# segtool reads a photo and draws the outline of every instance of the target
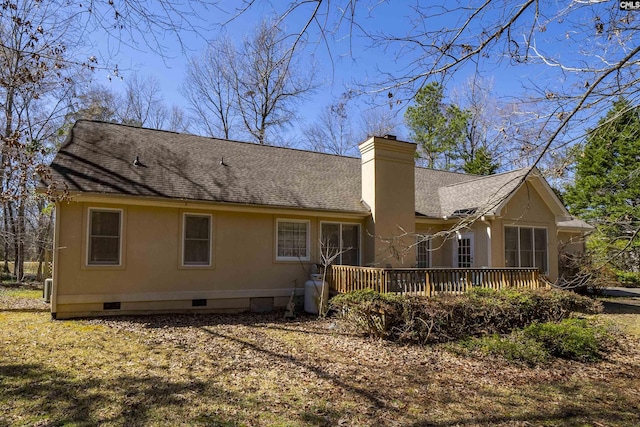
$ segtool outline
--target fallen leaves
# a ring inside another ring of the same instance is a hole
[[[442,346],[407,346],[363,338],[345,331],[333,319],[319,320],[303,317],[293,321],[283,321],[281,313],[262,315],[165,315],[66,321],[50,321],[47,313],[0,311],[0,406],[8,408],[0,417],[0,424],[17,425],[97,424],[106,425],[228,425],[251,426],[284,425],[290,426],[503,425],[595,425],[620,426],[640,424],[640,338],[622,338],[622,345],[603,362],[588,364],[559,360],[548,366],[534,369],[512,365],[501,359],[457,356]]]

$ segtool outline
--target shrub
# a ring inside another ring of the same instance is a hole
[[[541,343],[533,339],[525,337],[520,333],[515,332],[510,335],[505,337],[495,334],[484,337],[467,339],[459,343],[459,347],[468,352],[474,352],[478,351],[487,354],[492,354],[501,356],[508,360],[518,362],[522,362],[530,366],[534,366],[542,364],[548,361],[550,357],[549,353]]]
[[[331,300],[330,305],[342,317],[359,331],[366,335],[401,342],[414,342],[419,343],[452,341],[470,336],[477,336],[491,334],[504,334],[537,322],[559,321],[569,316],[571,312],[596,313],[602,309],[600,303],[570,292],[544,289],[534,290],[522,289],[500,291],[484,290],[476,290],[464,295],[447,295],[431,298],[382,294],[369,290],[357,291],[337,296]]]
[[[471,338],[462,341],[452,349],[460,349],[465,352],[479,352],[498,355],[510,361],[524,362],[528,365],[533,366],[544,363],[555,357],[584,362],[591,362],[601,360],[605,350],[612,344],[613,339],[606,329],[583,319],[570,318],[558,323],[549,322],[532,324],[521,330],[513,332],[506,336],[493,335],[477,338]]]
[[[0,273],[0,280],[3,281],[15,281],[16,277],[16,276],[10,273],[6,273],[2,272],[4,273]]]
[[[363,332],[367,335],[380,338],[387,338],[388,331],[396,326],[392,323],[399,321],[402,317],[402,312],[404,301],[402,297],[390,294],[382,294],[369,289],[366,289],[338,295],[331,299],[329,308],[337,311],[339,316],[351,323],[356,329]]]
[[[586,362],[600,360],[604,351],[613,340],[605,328],[589,323],[586,319],[572,319],[566,319],[559,323],[544,323],[531,325],[523,330],[524,336],[541,343],[548,352],[553,356],[561,358]]]
[[[616,276],[617,280],[621,286],[625,287],[634,288],[640,287],[640,273],[636,272],[621,271],[617,271]]]

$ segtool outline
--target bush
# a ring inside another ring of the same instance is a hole
[[[559,323],[550,323],[534,324],[529,326],[523,330],[524,336],[541,343],[544,347],[551,355],[556,357],[585,362],[596,361],[601,359],[604,351],[609,345],[612,338],[604,328],[588,322],[584,319],[577,319],[566,319]]]
[[[391,323],[402,318],[402,313],[404,302],[402,297],[391,294],[382,294],[369,289],[366,289],[338,295],[331,299],[329,304],[329,308],[337,311],[339,316],[347,321],[358,330],[365,332],[369,336],[380,338],[387,338],[387,332],[396,326]]]
[[[365,290],[339,295],[331,300],[330,305],[343,318],[360,332],[369,336],[401,342],[412,342],[419,343],[452,341],[470,336],[477,336],[491,334],[505,334],[537,322],[559,321],[569,316],[572,312],[596,313],[602,310],[599,302],[570,292],[544,289],[535,290],[519,289],[498,291],[479,289],[463,295],[448,295],[431,298],[382,294],[369,290]]]
[[[508,360],[518,362],[522,362],[530,366],[534,366],[542,364],[548,361],[550,357],[549,353],[541,343],[533,339],[527,338],[517,332],[505,337],[495,334],[486,337],[466,339],[458,344],[466,352],[481,352],[485,354],[492,354],[501,356]]]
[[[503,337],[496,334],[484,337],[467,339],[458,344],[457,348],[467,352],[479,352],[498,355],[512,361],[523,362],[531,366],[540,365],[555,357],[584,362],[591,362],[601,360],[605,351],[612,343],[613,339],[606,329],[583,319],[570,318],[558,323],[549,322],[545,323],[537,323]]]
[[[618,281],[620,286],[634,288],[640,287],[640,273],[634,272],[621,271],[617,271],[616,274],[617,281]]]

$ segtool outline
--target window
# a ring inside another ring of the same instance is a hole
[[[321,223],[321,252],[324,257],[333,264],[340,265],[360,265],[360,254],[359,250],[360,242],[360,227],[358,224],[338,223]]]
[[[276,259],[285,261],[292,260],[296,260],[309,261],[310,257],[309,242],[309,221],[293,220],[283,220],[277,219],[277,254]]]
[[[417,236],[416,257],[416,264],[417,268],[431,268],[431,236],[425,235]]]
[[[505,227],[505,263],[507,267],[537,267],[543,274],[548,272],[547,257],[547,230],[544,228],[522,227]]]
[[[87,265],[121,265],[121,255],[122,210],[89,209],[89,223]]]
[[[184,214],[183,227],[183,265],[188,266],[211,266],[211,215]]]

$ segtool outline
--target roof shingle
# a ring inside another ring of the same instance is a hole
[[[293,149],[259,145],[95,121],[79,120],[73,127],[69,137],[51,164],[53,182],[65,183],[72,192],[127,195],[242,204],[362,213],[370,210],[361,200],[361,159]],[[421,168],[415,168],[416,214],[434,218],[453,216],[458,212],[481,209],[486,213],[516,188],[528,170],[524,169],[485,177]],[[133,165],[137,157],[141,164]]]
[[[75,124],[67,141],[61,148],[51,165],[52,177],[55,182],[65,182],[71,191],[142,196],[284,207],[361,212],[369,211],[360,200],[360,159],[297,150],[215,139],[108,123],[80,120]],[[133,165],[136,155],[142,165]]]

